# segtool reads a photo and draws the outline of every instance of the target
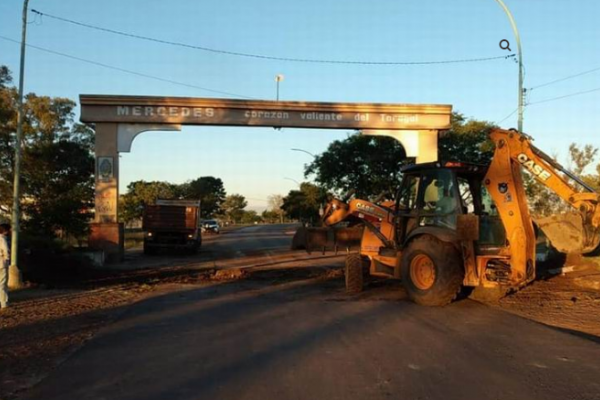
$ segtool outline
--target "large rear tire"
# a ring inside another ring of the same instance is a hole
[[[368,268],[367,260],[358,253],[347,254],[345,266],[345,285],[347,293],[354,294],[362,292],[364,285],[365,266]]]
[[[414,239],[402,254],[402,281],[410,299],[418,304],[428,306],[443,306],[452,302],[460,291],[464,277],[464,270],[461,257],[457,249],[450,243],[441,241],[432,236],[426,235]]]

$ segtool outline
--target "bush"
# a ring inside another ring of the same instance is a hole
[[[20,242],[20,259],[19,266],[23,274],[24,280],[36,283],[51,284],[58,284],[79,281],[92,266],[91,261],[64,242],[54,238],[37,236],[23,235]]]

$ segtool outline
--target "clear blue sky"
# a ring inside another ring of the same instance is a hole
[[[492,57],[507,54],[497,46],[501,39],[508,39],[515,51],[514,36],[504,12],[494,0],[307,0],[301,1],[243,0],[203,1],[181,0],[30,0],[30,8],[86,23],[152,37],[233,51],[286,57],[355,60],[414,61]],[[365,66],[308,64],[241,58],[155,44],[100,32],[29,14],[28,43],[86,59],[204,87],[264,99],[274,99],[276,74],[286,75],[281,85],[282,100],[451,104],[466,116],[497,122],[512,112],[517,105],[517,64],[510,60],[427,66]],[[121,186],[138,179],[180,182],[209,174],[223,179],[228,193],[240,193],[249,198],[252,207],[262,210],[269,194],[285,194],[296,185],[285,177],[303,181],[303,167],[311,157],[289,149],[300,148],[316,153],[323,151],[332,140],[344,138],[348,132],[286,129],[279,131],[265,128],[187,127],[181,132],[151,132],[137,137],[131,152],[121,157]],[[525,87],[532,87],[567,76],[600,67],[600,2],[593,0],[505,0],[516,20],[521,34],[526,71]],[[78,99],[80,93],[214,97],[224,96],[131,75],[28,49],[25,86],[27,92]],[[600,91],[526,107],[524,130],[535,137],[538,147],[563,156],[570,142],[600,144]],[[529,100],[533,102],[600,87],[600,71],[531,91]],[[0,0],[0,35],[19,40],[22,0]],[[7,64],[17,76],[19,45],[0,39],[0,64]],[[516,127],[516,114],[502,123],[504,127]]]

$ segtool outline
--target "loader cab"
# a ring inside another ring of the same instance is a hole
[[[413,237],[422,233],[432,234],[444,241],[457,241],[457,232],[458,216],[468,214],[477,215],[479,223],[479,240],[475,242],[478,253],[495,253],[505,244],[505,231],[496,208],[482,181],[487,171],[487,166],[455,162],[437,162],[408,166],[402,169],[403,179],[396,200],[397,231],[396,236],[400,249]]]

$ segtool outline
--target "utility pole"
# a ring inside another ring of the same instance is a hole
[[[523,88],[523,62],[521,45],[520,36],[517,28],[516,23],[508,7],[504,4],[503,0],[496,0],[499,5],[501,6],[508,17],[517,42],[519,75],[518,78],[518,131],[523,133],[523,120],[524,102],[525,92]]]
[[[18,267],[18,246],[20,227],[20,174],[22,150],[22,144],[24,113],[23,95],[24,87],[24,72],[25,60],[26,38],[27,18],[28,6],[29,0],[24,0],[22,19],[22,34],[20,60],[19,92],[18,95],[18,116],[15,146],[14,175],[13,198],[12,220],[11,257],[11,264],[9,268],[9,287],[18,288],[22,286],[22,278],[21,273]]]

